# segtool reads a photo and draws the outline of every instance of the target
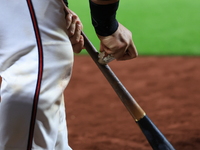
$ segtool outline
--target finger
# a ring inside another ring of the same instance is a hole
[[[76,25],[77,19],[78,17],[73,15],[72,18],[71,24],[70,25],[68,29],[67,28],[67,33],[69,37],[73,36],[76,29]]]
[[[72,14],[68,13],[66,17],[66,27],[68,30],[72,22]]]
[[[105,52],[107,54],[111,54],[112,52],[110,49],[103,44],[102,43],[101,41],[100,46],[100,52]]]
[[[128,47],[128,48],[122,57],[118,58],[117,60],[127,60],[135,58],[138,56],[138,53],[136,48],[134,44]]]
[[[105,46],[103,47],[103,51],[104,51],[108,54],[114,54],[115,51],[114,50],[109,48]]]
[[[125,52],[124,48],[118,49],[120,48],[114,47],[116,48],[109,48],[104,45],[103,48],[104,49],[100,51],[103,52],[104,51],[107,55],[111,55],[111,56],[116,58],[117,59],[118,59],[123,56]]]
[[[137,56],[132,57],[134,56],[129,55],[128,49],[126,54],[125,54],[121,57],[115,60],[121,61],[119,60],[127,60],[135,58]]]
[[[73,36],[70,37],[70,40],[72,44],[75,44],[79,42],[81,35],[82,27],[80,23],[78,22],[77,21],[75,31],[73,35]]]
[[[126,51],[126,49],[122,48],[124,49],[119,49],[116,51],[114,51],[116,52],[111,55],[116,58],[116,60],[120,59],[121,58],[125,55]]]
[[[73,50],[75,53],[80,53],[83,48],[84,50],[84,39],[82,35],[81,34],[79,42],[73,45],[72,44]]]
[[[127,54],[131,57],[129,58],[134,58],[138,56],[137,48],[136,47],[132,41],[130,45],[128,48]]]
[[[104,52],[104,49],[102,44],[100,44],[100,52]]]

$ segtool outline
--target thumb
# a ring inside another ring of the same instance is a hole
[[[104,46],[101,42],[100,45],[100,52],[106,51],[104,49]]]

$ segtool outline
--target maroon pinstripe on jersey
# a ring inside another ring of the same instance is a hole
[[[39,29],[36,16],[35,14],[34,7],[31,0],[27,0],[28,8],[29,8],[30,14],[32,21],[35,34],[35,36],[38,48],[38,61],[39,59],[38,66],[38,73],[37,82],[35,90],[34,98],[33,101],[32,112],[30,124],[29,133],[28,141],[27,150],[31,150],[32,146],[33,137],[34,133],[34,128],[36,119],[37,109],[38,102],[40,91],[41,84],[43,71],[43,50],[41,38]]]

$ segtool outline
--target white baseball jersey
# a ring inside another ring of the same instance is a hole
[[[66,28],[62,3],[58,0],[0,0],[0,74],[2,78],[0,110],[0,150],[72,150],[68,145],[68,141],[65,114],[65,110],[63,92],[70,79],[73,62],[73,52],[71,44],[65,32]]]

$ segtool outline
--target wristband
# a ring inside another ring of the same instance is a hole
[[[97,34],[101,36],[107,36],[112,34],[116,31],[118,27],[118,23],[116,19],[116,12],[118,8],[119,4],[119,1],[111,4],[103,5],[98,4],[94,3],[90,0],[89,0],[90,4],[90,8],[92,23],[94,27]]]

